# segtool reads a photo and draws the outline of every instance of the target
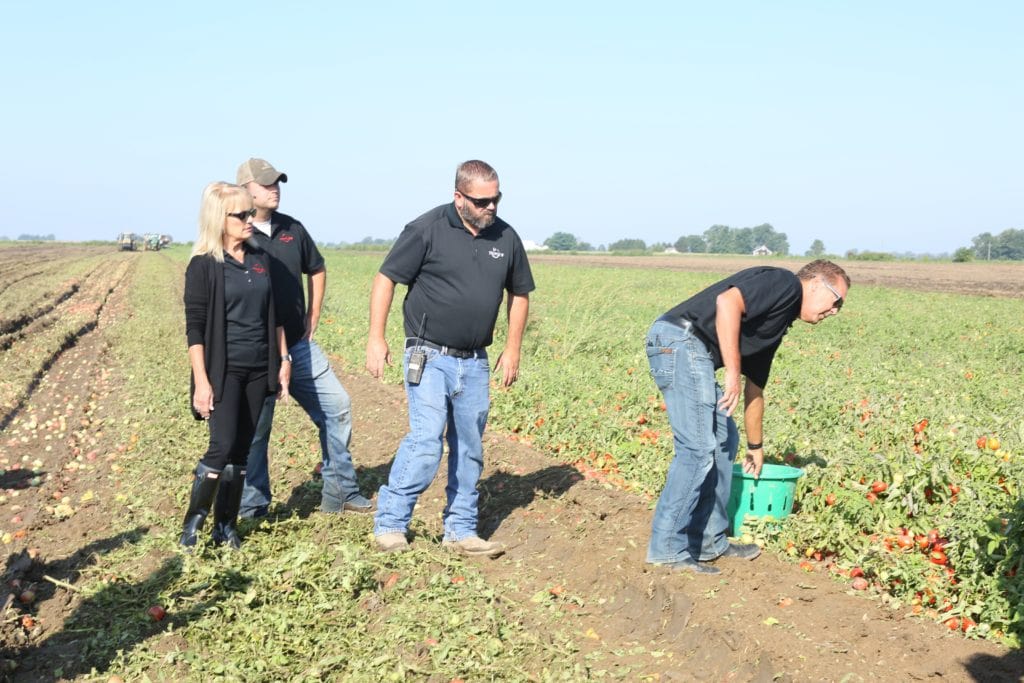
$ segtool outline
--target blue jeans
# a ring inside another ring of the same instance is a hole
[[[656,321],[648,333],[646,347],[651,373],[664,398],[673,434],[674,458],[669,468],[666,483],[655,509],[647,558],[648,563],[668,564],[687,559],[703,561],[715,559],[727,549],[727,509],[732,477],[732,468],[738,445],[738,432],[734,421],[716,406],[723,393],[716,382],[713,358],[705,345],[691,330],[663,321]]]
[[[483,470],[482,437],[488,416],[490,372],[486,353],[481,350],[479,358],[459,359],[428,349],[426,362],[420,384],[406,384],[410,430],[400,445],[391,468],[387,485],[380,488],[374,527],[375,535],[407,531],[417,499],[435,478],[442,456],[445,431],[449,448],[448,464],[447,501],[443,516],[445,539],[456,541],[477,535],[478,495],[476,487]],[[407,368],[411,350],[406,350],[403,366]]]
[[[322,469],[323,485],[321,508],[328,512],[340,512],[345,501],[364,506],[370,504],[359,492],[352,457],[349,451],[352,428],[350,399],[332,370],[326,356],[318,345],[303,338],[289,349],[293,359],[289,393],[302,407],[318,428],[322,452]],[[243,493],[240,515],[247,518],[267,513],[271,499],[267,453],[276,400],[273,395],[265,400],[248,455],[247,476]]]

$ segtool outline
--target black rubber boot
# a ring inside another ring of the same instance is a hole
[[[194,472],[194,479],[191,491],[189,506],[185,516],[180,543],[183,546],[191,548],[196,544],[199,533],[210,511],[217,490],[221,472],[199,463]]]
[[[212,534],[214,545],[226,544],[235,549],[240,548],[241,540],[237,532],[237,522],[243,490],[246,471],[243,466],[228,464],[221,474],[221,485],[217,494],[214,510],[214,528]]]

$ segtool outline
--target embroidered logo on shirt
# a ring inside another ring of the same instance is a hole
[[[265,273],[265,269],[262,265],[258,263],[252,266],[252,270],[257,273],[263,275],[261,274]]]
[[[488,253],[492,258],[497,259],[504,257],[504,253],[499,250],[494,246]]]
[[[279,241],[286,243],[290,243],[294,240],[294,236],[287,234],[283,234],[279,239]]]

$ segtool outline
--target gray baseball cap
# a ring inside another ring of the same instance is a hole
[[[272,185],[277,182],[287,182],[287,175],[277,170],[268,162],[262,159],[256,158],[250,158],[239,167],[237,172],[236,181],[237,185],[242,186],[250,182],[255,182],[261,185]]]

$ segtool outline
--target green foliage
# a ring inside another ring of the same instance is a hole
[[[823,256],[825,253],[825,246],[821,239],[815,239],[809,248],[805,253],[806,256],[815,258]]]
[[[974,260],[975,253],[972,249],[965,247],[960,247],[954,253],[953,258],[953,262],[968,262]]]
[[[892,253],[873,251],[860,251],[853,249],[846,252],[845,257],[850,260],[867,261],[892,261],[896,260],[896,256]]]
[[[713,225],[701,235],[692,235],[680,237],[675,244],[677,250],[683,253],[751,254],[753,250],[762,245],[767,246],[774,254],[785,255],[789,253],[788,239],[785,233],[777,233],[770,224],[765,223],[757,226],[744,228],[734,228],[724,225]]]
[[[578,242],[576,238],[573,234],[565,232],[557,232],[545,240],[543,244],[547,246],[554,251],[570,251],[578,249]]]
[[[1024,260],[1024,230],[1008,229],[996,235],[986,232],[978,235],[972,239],[973,250],[976,258],[980,260]]]
[[[608,251],[645,251],[648,247],[643,239],[629,238],[627,239],[622,239],[612,243],[608,247]]]

